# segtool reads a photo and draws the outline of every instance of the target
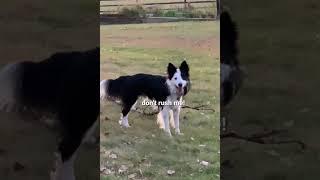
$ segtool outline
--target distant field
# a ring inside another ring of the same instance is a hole
[[[100,1],[100,4],[111,4],[109,5],[118,4],[122,5],[131,4],[136,4],[151,3],[158,3],[175,2],[184,2],[184,0],[139,0],[137,1],[138,3],[134,0],[125,0],[109,1],[102,1],[104,0]],[[188,2],[195,2],[202,1],[204,0],[188,0]]]
[[[105,168],[101,174],[101,179],[126,179],[130,176],[135,175],[135,179],[172,179],[181,180],[206,179],[218,180],[220,171],[219,120],[220,111],[219,106],[219,22],[185,22],[181,23],[172,23],[150,24],[101,26],[101,79],[115,78],[121,75],[140,73],[165,74],[167,64],[171,62],[178,65],[185,57],[190,66],[191,72],[192,89],[185,99],[187,105],[192,106],[203,104],[216,111],[200,111],[188,109],[183,109],[181,113],[181,130],[185,136],[174,136],[170,139],[156,126],[156,116],[148,116],[132,111],[129,116],[129,122],[132,126],[128,129],[120,128],[118,122],[121,112],[119,105],[108,101],[102,108],[100,133],[101,141],[101,168]],[[128,168],[124,173],[118,173],[122,165]],[[175,170],[175,175],[167,176],[167,170]],[[200,165],[200,161],[209,161],[209,166]],[[114,160],[109,156],[113,154],[118,155]]]
[[[109,13],[114,13],[118,12],[124,7],[126,7],[126,5],[139,5],[145,3],[156,3],[175,2],[183,2],[183,0],[141,0],[136,3],[136,1],[132,0],[121,0],[119,1],[100,1],[100,5],[103,5],[100,7],[100,11],[105,11]],[[146,5],[143,7],[150,10],[153,9],[163,9],[167,10],[172,9],[180,9],[185,7],[186,6],[182,3],[180,4],[170,4],[162,5],[164,4],[158,5]],[[191,6],[199,10],[214,10],[216,6],[216,3],[214,2],[210,2],[208,3],[199,3],[191,4]],[[104,5],[122,5],[119,7],[101,7]],[[192,0],[192,2],[200,1],[202,0]]]
[[[96,34],[96,29],[92,28],[98,25],[97,20],[97,15],[92,12],[97,12],[97,5],[89,0],[54,1],[48,2],[36,0],[32,0],[23,2],[17,0],[13,0],[2,4],[0,15],[3,20],[0,23],[1,28],[0,33],[2,36],[0,43],[0,53],[1,55],[0,66],[5,63],[14,61],[29,60],[33,59],[35,60],[47,57],[53,52],[64,50],[85,49],[95,47],[97,42],[96,39],[83,38],[83,36],[94,33]]]

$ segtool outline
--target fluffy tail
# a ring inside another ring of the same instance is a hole
[[[103,101],[108,99],[111,100],[117,100],[121,99],[121,85],[122,81],[117,79],[116,80],[112,79],[108,79],[106,80],[102,80],[100,83],[100,100]]]
[[[231,18],[230,14],[226,11],[224,11],[223,13],[222,11],[220,18],[221,46],[221,63],[226,64],[233,66],[238,66],[239,64],[237,56],[238,54],[237,42],[238,38],[238,34],[237,29],[235,24]]]
[[[220,86],[221,88],[220,93],[221,103],[222,107],[223,107],[230,103],[233,99],[235,95],[236,95],[242,84],[244,76],[244,71],[240,68],[238,58],[238,47],[237,49],[238,32],[235,24],[231,18],[230,14],[225,11],[221,13],[220,21],[221,35],[221,52],[220,79],[221,83]]]
[[[101,101],[105,101],[107,99],[108,95],[108,80],[102,80],[100,83],[100,99]]]

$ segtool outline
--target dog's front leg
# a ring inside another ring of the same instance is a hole
[[[124,117],[122,113],[121,116],[121,117],[119,121],[120,126],[125,128],[129,128],[130,126],[128,122],[128,114],[125,116]]]
[[[179,123],[180,109],[182,108],[178,107],[176,108],[174,108],[173,111],[173,116],[175,129],[175,133],[179,135],[184,135],[180,132]]]
[[[169,136],[173,136],[171,134],[169,123],[169,108],[168,106],[164,106],[163,110],[161,112],[162,117],[164,126],[165,133],[166,132]]]

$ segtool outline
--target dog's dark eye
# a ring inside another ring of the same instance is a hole
[[[176,80],[177,80],[177,77],[173,78]]]

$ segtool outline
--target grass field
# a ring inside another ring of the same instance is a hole
[[[182,59],[186,58],[191,70],[192,89],[185,99],[187,105],[192,106],[203,104],[212,108],[216,111],[198,111],[184,108],[181,113],[181,130],[185,136],[174,136],[170,139],[156,126],[156,116],[148,116],[135,112],[130,113],[129,117],[130,129],[121,129],[118,123],[121,111],[119,106],[111,102],[106,102],[102,109],[100,130],[101,144],[101,160],[100,165],[103,170],[101,174],[101,179],[126,179],[133,176],[138,179],[219,179],[220,170],[219,121],[219,22],[184,22],[180,23],[147,24],[131,25],[113,25],[101,26],[101,79],[115,78],[121,75],[133,74],[142,72],[165,75],[167,63],[172,62],[177,65],[181,63]],[[209,166],[200,165],[201,161],[209,161]],[[175,174],[168,176],[167,170],[174,170]],[[119,170],[127,169],[119,174]]]
[[[230,117],[230,128],[244,135],[270,129],[288,129],[288,132],[275,139],[279,140],[284,139],[296,139],[301,140],[307,144],[306,150],[302,151],[295,145],[262,145],[231,140],[222,140],[223,156],[228,158],[232,165],[224,167],[225,179],[230,180],[236,179],[295,180],[308,179],[313,180],[318,179],[320,174],[318,166],[320,161],[319,130],[319,98],[316,94],[319,84],[315,83],[319,81],[318,71],[319,67],[319,52],[320,44],[319,37],[320,23],[318,19],[320,15],[320,3],[313,0],[301,1],[297,0],[285,1],[269,1],[268,4],[252,0],[247,0],[245,4],[239,1],[227,1],[223,3],[231,9],[233,17],[238,23],[240,34],[240,60],[248,72],[248,78],[232,106]]]
[[[16,0],[15,0],[2,3],[0,15],[2,19],[0,23],[1,27],[0,32],[2,36],[2,39],[0,43],[0,52],[2,57],[0,61],[0,66],[5,63],[16,61],[29,60],[36,60],[44,58],[50,55],[54,52],[64,50],[71,50],[91,48],[97,46],[98,36],[97,39],[93,38],[83,38],[84,34],[94,37],[93,33],[96,34],[97,29],[92,28],[98,26],[98,22],[97,16],[98,6],[90,0],[71,0],[66,2],[61,0],[49,2],[50,3],[39,0],[31,0],[27,2],[23,2]]]
[[[99,7],[91,1],[85,0],[55,1],[48,2],[36,0],[32,0],[24,2],[14,0],[2,3],[0,13],[1,19],[0,26],[1,24],[0,35],[1,33],[0,50],[1,57],[0,64],[0,69],[7,63],[30,60],[38,61],[43,59],[58,51],[75,50],[81,50],[97,46],[98,38],[82,38],[85,37],[93,37],[92,33],[97,34],[97,29],[92,28],[98,26],[98,21],[96,13]],[[56,149],[55,142],[55,138],[48,129],[35,123],[28,122],[29,117],[21,117],[14,113],[8,113],[1,110],[0,113],[0,179],[5,180],[45,180],[49,179],[49,172],[53,165],[53,154]],[[82,180],[97,179],[98,168],[99,160],[97,155],[98,151],[98,147],[85,147],[80,150],[80,156],[77,160],[76,170],[77,179]],[[23,166],[23,168],[15,165],[17,163]]]

